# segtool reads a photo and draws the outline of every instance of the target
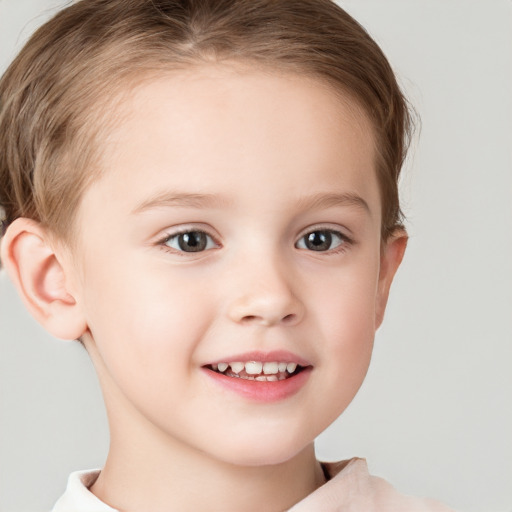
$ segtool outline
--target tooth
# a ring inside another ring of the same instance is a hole
[[[263,364],[263,370],[264,374],[277,374],[278,372],[278,363],[276,362],[267,362]]]
[[[296,370],[297,366],[297,364],[295,363],[288,363],[286,369],[288,373],[292,373]]]
[[[285,372],[287,368],[287,363],[283,362],[280,362],[278,365],[278,371],[281,372]]]
[[[277,381],[278,381],[278,379],[277,375],[270,375],[265,379],[270,382]]]
[[[226,363],[219,363],[218,366],[218,371],[223,372],[225,372],[227,369],[229,365]]]
[[[267,381],[267,377],[263,376],[259,376],[254,379],[257,381]]]
[[[245,367],[244,363],[240,362],[232,362],[228,365],[231,366],[232,371],[237,374],[241,372],[244,368]]]
[[[256,375],[261,373],[262,371],[263,364],[260,362],[251,361],[246,363],[245,364],[245,369],[248,375]]]
[[[215,371],[219,370],[218,369],[218,365],[216,364],[212,364],[212,369]]]

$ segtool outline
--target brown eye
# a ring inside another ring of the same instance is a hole
[[[178,251],[185,252],[200,252],[215,247],[215,244],[210,236],[204,232],[200,231],[189,231],[170,236],[166,239],[165,244],[169,247]]]
[[[321,251],[328,251],[337,248],[345,242],[345,238],[341,233],[330,230],[316,230],[308,233],[299,240],[296,245],[297,248],[320,252]]]

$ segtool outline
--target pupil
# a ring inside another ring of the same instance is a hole
[[[188,252],[198,252],[203,250],[206,248],[207,242],[206,235],[201,232],[191,232],[187,233],[183,233],[179,238],[179,245],[181,250]]]
[[[306,240],[306,245],[310,250],[319,251],[324,251],[329,249],[331,245],[332,241],[332,235],[327,231],[317,231],[307,235]]]

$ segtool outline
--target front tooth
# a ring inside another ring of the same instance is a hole
[[[218,371],[221,372],[225,372],[227,370],[228,366],[228,364],[226,363],[219,363],[218,366]]]
[[[234,373],[238,374],[239,373],[243,370],[245,366],[244,363],[240,362],[230,362],[229,365]]]
[[[254,379],[257,381],[267,381],[267,377],[263,376],[259,376]]]
[[[295,363],[288,363],[286,369],[288,373],[292,373],[296,370],[297,366],[297,364]]]
[[[264,374],[268,375],[271,374],[277,374],[278,372],[278,363],[276,362],[265,362],[263,365],[263,370]]]
[[[245,364],[245,370],[247,374],[252,375],[256,375],[261,373],[262,371],[263,365],[261,362],[251,361],[246,363]]]
[[[285,362],[281,362],[278,364],[278,368],[279,372],[285,372],[287,368],[287,363]]]
[[[270,375],[265,379],[269,382],[279,381],[278,380],[278,376],[276,375]]]

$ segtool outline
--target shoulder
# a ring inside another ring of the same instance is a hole
[[[110,507],[101,501],[89,491],[89,487],[95,482],[101,470],[90,470],[88,471],[80,471],[72,473],[69,477],[65,493],[57,502],[51,512],[118,512]]]
[[[289,512],[301,512],[321,510],[327,512],[453,512],[453,510],[442,504],[433,500],[413,497],[401,494],[390,484],[386,480],[369,474],[365,459],[354,458],[349,460],[336,463],[323,463],[324,469],[331,479],[302,501],[291,508]]]

